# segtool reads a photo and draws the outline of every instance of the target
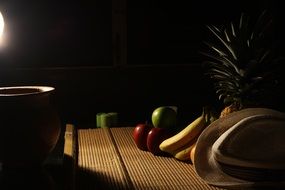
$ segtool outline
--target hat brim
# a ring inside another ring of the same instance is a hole
[[[227,174],[222,171],[219,165],[214,158],[212,152],[212,147],[214,143],[224,132],[235,124],[239,121],[245,118],[250,116],[259,114],[276,115],[276,114],[284,117],[284,113],[279,112],[275,110],[264,108],[247,108],[230,114],[222,118],[218,119],[212,123],[202,132],[197,141],[195,153],[194,158],[194,167],[197,174],[202,179],[207,183],[211,185],[222,187],[230,187],[234,188],[249,187],[285,187],[285,181],[260,181],[254,182],[236,178]]]

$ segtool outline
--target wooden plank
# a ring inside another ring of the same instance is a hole
[[[75,188],[75,177],[77,162],[77,135],[75,126],[71,124],[66,124],[66,128],[64,136],[64,141],[65,139],[64,146],[63,166],[65,176],[64,177],[64,189],[69,190],[74,190]]]
[[[135,189],[161,189],[168,190],[179,189],[183,190],[194,189],[204,189],[202,190],[220,189],[215,187],[210,186],[200,179],[198,177],[195,172],[192,164],[176,160],[176,159],[172,157],[158,156],[153,155],[151,152],[139,150],[136,146],[132,136],[133,131],[133,127],[127,127],[123,128],[110,128],[115,141],[116,145],[128,172]]]
[[[110,136],[110,128],[99,128],[97,129],[82,129],[78,130],[78,164],[76,178],[76,187],[81,190],[94,189],[132,189],[132,188],[127,175],[124,169],[119,155],[113,142],[112,136]]]
[[[137,148],[133,140],[132,135],[133,127],[124,127],[122,128],[114,128],[82,129],[78,130],[78,168],[77,173],[78,189],[82,190],[89,189],[163,189],[188,189],[206,189],[210,190],[219,188],[210,186],[197,177],[192,164],[179,161],[171,157],[154,156],[152,153],[146,151],[142,151]]]

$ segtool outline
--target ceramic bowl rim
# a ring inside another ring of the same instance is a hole
[[[0,96],[6,96],[4,97],[11,96],[22,96],[36,94],[40,94],[53,91],[54,89],[55,91],[55,88],[51,86],[38,86],[32,85],[34,86],[12,86],[0,87]],[[38,90],[36,91],[27,92],[19,93],[3,93],[3,91],[8,90],[12,90],[14,89],[29,89]]]

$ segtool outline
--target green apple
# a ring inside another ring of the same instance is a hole
[[[163,106],[156,108],[153,112],[151,117],[153,126],[159,128],[170,128],[175,127],[177,118],[177,114],[176,110],[169,106]]]

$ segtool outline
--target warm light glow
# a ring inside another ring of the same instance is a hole
[[[4,19],[0,11],[0,38],[2,38],[4,30]]]
[[[1,12],[0,13],[0,47],[1,49],[4,45],[4,27],[5,25],[3,16]]]

